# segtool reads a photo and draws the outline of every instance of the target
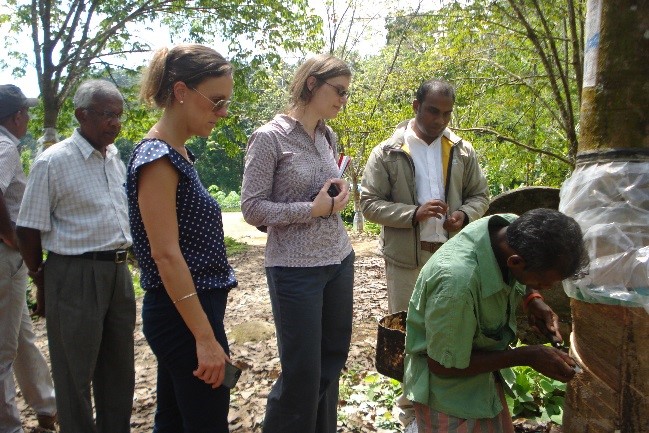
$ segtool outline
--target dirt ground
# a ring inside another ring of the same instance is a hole
[[[230,262],[236,273],[240,285],[231,291],[228,301],[225,324],[229,339],[232,360],[244,370],[237,386],[231,393],[230,428],[231,433],[260,433],[267,395],[280,370],[270,303],[267,291],[263,262],[266,235],[245,223],[239,213],[224,213],[224,226],[226,235],[251,245],[246,251],[231,257]],[[383,259],[376,254],[376,238],[367,235],[351,233],[351,238],[356,253],[353,327],[352,344],[346,366],[347,371],[375,371],[374,364],[377,322],[387,312],[387,303]],[[133,433],[151,432],[155,408],[156,361],[141,331],[141,298],[136,301],[138,309],[135,336],[135,360],[136,384],[131,424]],[[373,422],[380,408],[364,406],[362,410],[346,407],[345,412],[350,414],[343,423],[339,423],[338,431],[347,433],[388,432],[375,427]],[[18,403],[23,416],[25,431],[29,432],[36,424],[34,413],[26,406],[19,392]],[[45,328],[45,321],[41,319],[34,324],[38,345],[49,360]]]
[[[239,213],[224,213],[224,226],[226,235],[251,245],[246,251],[230,258],[230,262],[235,270],[239,285],[229,296],[225,324],[230,343],[231,357],[236,364],[243,368],[243,373],[231,396],[230,429],[232,433],[260,433],[263,419],[266,397],[280,371],[271,310],[267,289],[263,263],[266,235],[245,223]],[[373,253],[376,247],[376,238],[362,235],[352,235],[352,241],[356,252],[355,303],[353,338],[347,368],[360,371],[373,369],[374,346],[376,339],[377,320],[387,308],[383,268],[383,260]],[[133,433],[148,432],[152,430],[155,405],[156,361],[141,331],[141,298],[136,301],[138,309],[135,336],[135,359],[136,385],[131,423]],[[49,360],[44,319],[34,322],[37,344]],[[18,404],[23,416],[25,431],[29,432],[36,424],[34,413],[27,407],[19,393]],[[340,431],[378,431],[370,426],[342,427]]]

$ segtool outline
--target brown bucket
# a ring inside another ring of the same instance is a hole
[[[384,317],[378,322],[377,343],[375,365],[377,371],[384,375],[402,382],[404,371],[405,335],[406,329],[406,311],[401,311]]]

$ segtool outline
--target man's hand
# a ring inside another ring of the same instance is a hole
[[[18,250],[17,240],[15,236],[11,236],[7,235],[8,236],[0,236],[0,240],[6,245],[10,248],[14,250]]]
[[[446,203],[440,200],[431,200],[419,206],[416,213],[415,218],[416,221],[419,222],[426,220],[432,217],[438,218],[439,219],[443,218],[446,214],[448,207]]]
[[[44,263],[41,263],[36,272],[29,271],[28,274],[31,278],[37,290],[36,293],[36,305],[33,311],[34,314],[40,317],[45,317],[45,304],[44,281]]]
[[[527,307],[528,321],[532,329],[533,329],[545,336],[552,343],[562,343],[563,339],[559,331],[559,324],[558,317],[550,307],[540,298],[536,298],[529,303]]]
[[[452,213],[444,222],[443,227],[446,231],[451,232],[455,232],[460,230],[464,226],[465,216],[464,212],[458,210]]]
[[[576,363],[569,355],[558,349],[541,345],[526,346],[527,355],[529,359],[528,365],[542,374],[551,378],[565,383],[572,379],[576,373],[575,368]]]
[[[36,305],[32,313],[40,317],[45,317],[45,298],[44,289],[42,288],[37,287],[36,298]]]

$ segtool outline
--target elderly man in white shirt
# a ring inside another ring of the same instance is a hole
[[[37,105],[37,99],[26,98],[20,89],[13,85],[0,85],[0,92],[0,432],[9,433],[23,433],[22,424],[15,400],[16,394],[14,374],[26,401],[36,412],[41,431],[55,430],[56,405],[52,381],[48,365],[36,344],[25,296],[27,288],[27,271],[18,249],[15,231],[15,225],[26,182],[26,177],[23,171],[18,145],[21,138],[26,135],[29,118],[28,108]]]
[[[114,85],[101,79],[83,82],[74,96],[75,115],[80,125],[71,137],[47,149],[37,158],[32,167],[17,223],[17,232],[24,260],[39,291],[38,312],[46,315],[52,370],[57,397],[58,416],[62,431],[68,433],[130,433],[130,419],[134,389],[134,358],[133,333],[135,322],[135,302],[132,282],[126,261],[126,250],[132,242],[128,221],[127,199],[124,188],[125,168],[113,143],[120,131],[123,112],[123,97]],[[90,397],[91,384],[95,402],[96,422]],[[42,248],[48,251],[46,262],[42,263]]]

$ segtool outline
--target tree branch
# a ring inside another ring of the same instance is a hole
[[[537,148],[523,143],[511,137],[506,136],[492,129],[484,127],[473,127],[471,128],[450,128],[455,131],[474,132],[488,134],[495,136],[497,140],[509,142],[515,145],[536,153],[547,155],[573,167],[574,167],[574,162],[567,158],[559,154],[549,151]]]

